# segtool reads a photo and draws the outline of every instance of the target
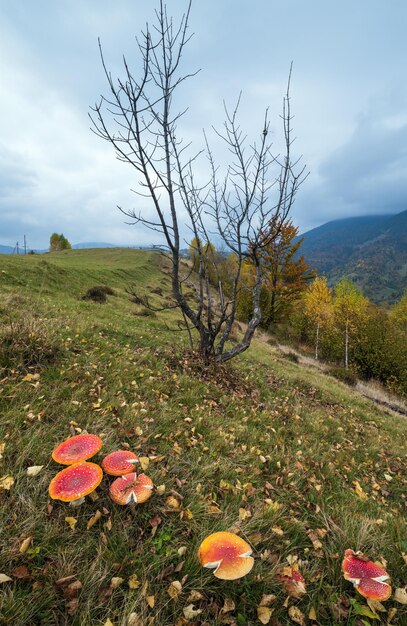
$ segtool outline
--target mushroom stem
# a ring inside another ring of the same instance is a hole
[[[85,497],[81,497],[81,498],[74,500],[69,503],[69,506],[73,507],[77,507],[84,503],[85,501]]]
[[[128,506],[133,517],[136,517],[136,501],[132,498],[128,504]]]

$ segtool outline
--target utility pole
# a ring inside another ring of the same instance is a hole
[[[19,255],[19,243],[17,240],[16,245],[16,254]]]
[[[24,233],[24,255],[28,254],[27,253],[26,240],[26,236]]]

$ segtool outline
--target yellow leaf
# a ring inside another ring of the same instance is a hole
[[[128,585],[130,589],[135,589],[139,588],[141,584],[136,574],[134,574],[129,578],[128,583]]]
[[[214,504],[210,504],[208,507],[208,509],[209,513],[214,514],[218,514],[222,513],[221,509],[215,505]]]
[[[298,607],[294,606],[290,606],[288,612],[290,619],[301,626],[305,626],[305,619],[304,615],[300,609]]]
[[[25,539],[22,542],[19,549],[20,553],[26,553],[32,541],[33,537],[34,536],[30,536]]]
[[[2,459],[5,448],[5,444],[6,445],[4,442],[0,442],[0,459]]]
[[[309,611],[308,618],[312,621],[317,621],[316,611],[315,610],[313,606],[312,605]]]
[[[180,594],[182,591],[182,586],[180,581],[176,580],[172,581],[167,589],[167,592],[169,596],[173,599],[177,598]]]
[[[103,626],[114,626],[111,620],[108,618],[104,624]]]
[[[353,481],[353,483],[355,486],[355,488],[354,489],[359,498],[363,500],[367,500],[368,498],[367,494],[364,492],[359,482],[357,481]]]
[[[41,470],[42,470],[44,466],[31,466],[27,468],[27,476],[34,476],[38,475]]]
[[[2,489],[6,490],[10,490],[10,489],[14,483],[15,482],[13,477],[9,475],[6,475],[1,478],[0,479],[0,490]]]
[[[71,529],[72,530],[74,530],[77,523],[77,519],[73,517],[65,517],[65,521],[67,522]]]
[[[402,604],[407,604],[407,588],[396,588],[395,590],[393,599],[398,602]]]
[[[239,518],[242,522],[243,521],[251,517],[251,511],[243,508],[239,508]]]
[[[93,527],[93,526],[102,516],[101,512],[98,509],[95,514],[89,520],[87,524],[87,528],[88,530]]]
[[[129,616],[127,622],[127,626],[145,626],[145,622],[143,620],[138,614],[133,612]]]
[[[153,595],[151,595],[146,597],[146,601],[148,605],[150,608],[154,608],[155,602],[155,596]]]
[[[187,520],[189,520],[193,519],[193,515],[192,511],[188,508],[187,508],[185,509],[184,509],[182,513],[183,513],[183,518]]]
[[[150,460],[148,457],[139,457],[139,461],[143,472],[147,470],[149,466]]]
[[[262,624],[267,624],[269,623],[274,609],[264,606],[258,606],[257,609],[257,615],[258,621]]]
[[[180,546],[182,547],[178,548],[177,552],[179,556],[183,556],[186,552],[187,551],[187,547],[185,546]]]
[[[165,493],[166,488],[164,484],[157,486],[156,491],[157,495],[161,496],[162,495]]]
[[[4,574],[0,574],[0,584],[7,582],[9,582],[13,580],[13,579],[8,576]]]
[[[274,526],[273,528],[272,526],[272,530],[276,535],[280,536],[282,536],[284,535],[284,531],[279,527],[278,526]]]
[[[168,496],[166,500],[166,505],[171,509],[176,510],[180,508],[180,504],[178,500],[173,496]]]

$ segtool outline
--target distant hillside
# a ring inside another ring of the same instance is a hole
[[[8,246],[0,245],[0,254],[12,254],[14,250],[14,248],[10,246]]]
[[[104,248],[112,248],[121,247],[116,244],[112,244],[103,242],[85,242],[81,243],[73,244],[72,248],[75,249],[85,249]]]
[[[353,280],[369,298],[378,303],[391,303],[399,299],[407,285],[407,210],[395,215],[357,217],[332,221],[305,233],[301,251],[312,267],[316,268],[319,273],[327,276],[330,283],[336,283],[341,277],[346,276]]]

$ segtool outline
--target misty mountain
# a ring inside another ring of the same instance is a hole
[[[398,300],[407,286],[407,210],[395,215],[365,216],[331,221],[305,233],[303,243],[300,250],[310,265],[317,270],[320,275],[326,275],[330,284],[335,284],[345,275],[357,284],[370,299],[377,303],[392,303]]]

